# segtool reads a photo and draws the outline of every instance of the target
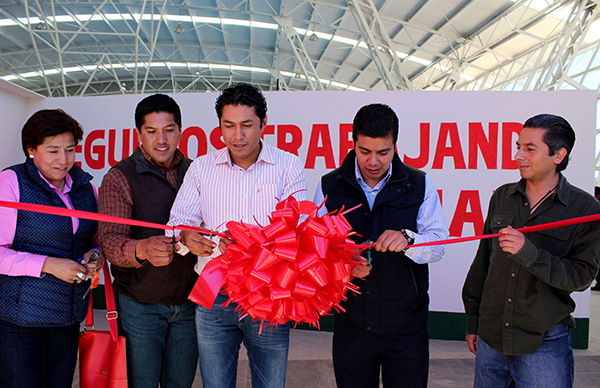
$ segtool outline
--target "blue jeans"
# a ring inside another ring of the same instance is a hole
[[[477,347],[474,388],[485,387],[524,387],[559,388],[572,387],[574,379],[574,362],[569,327],[564,324],[557,324],[551,329],[540,348],[531,354],[515,356],[508,356],[490,347],[480,339]]]
[[[7,388],[71,388],[77,360],[79,333],[79,324],[59,327],[25,327],[0,320],[0,387]]]
[[[119,334],[126,338],[127,365],[129,388],[156,388],[160,381],[161,388],[188,388],[192,386],[195,375],[197,363],[197,349],[195,345],[196,334],[194,325],[195,305],[192,301],[177,305],[165,305],[142,303],[138,302],[119,294],[115,294],[118,314]]]
[[[243,342],[247,350],[250,365],[253,388],[283,388],[285,383],[289,342],[289,324],[263,328],[262,334],[258,335],[261,321],[254,321],[248,316],[240,320],[238,311],[234,311],[239,305],[232,303],[224,308],[220,305],[227,301],[227,296],[219,294],[216,299],[211,311],[201,306],[196,306],[196,325],[198,344],[200,369],[204,388],[235,388],[236,384],[238,357],[241,343]]]

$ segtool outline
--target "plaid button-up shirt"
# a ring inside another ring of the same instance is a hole
[[[99,237],[105,256],[112,264],[122,267],[140,267],[141,265],[136,259],[136,245],[138,240],[131,238],[131,226],[122,224],[99,222]],[[99,213],[131,219],[133,210],[133,201],[132,192],[125,174],[119,169],[113,168],[104,176],[99,193]],[[177,187],[177,176],[179,164],[183,157],[183,153],[177,148],[171,167],[166,168],[156,163],[144,149],[140,147],[141,154],[162,174],[166,177],[169,183],[175,188]]]

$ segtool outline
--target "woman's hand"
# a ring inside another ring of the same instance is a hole
[[[93,250],[85,253],[80,263],[82,265],[87,268],[87,278],[89,279],[93,278],[94,274],[102,268],[104,259],[97,251]]]
[[[46,273],[51,274],[59,279],[69,283],[79,283],[86,279],[88,271],[86,267],[70,259],[50,257],[46,257],[42,269],[42,273]]]

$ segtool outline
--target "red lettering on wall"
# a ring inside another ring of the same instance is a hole
[[[222,134],[220,128],[221,127],[217,127],[212,130],[212,131],[210,135],[210,141],[212,146],[217,150],[218,150],[222,149],[226,147],[226,144],[221,140]]]
[[[489,123],[488,127],[489,133],[489,139],[486,137],[482,123],[469,123],[469,169],[477,169],[478,161],[478,155],[477,151],[479,148],[484,159],[487,169],[497,169],[498,139],[498,123]]]
[[[455,169],[466,169],[465,163],[460,140],[457,123],[441,123],[440,128],[440,132],[436,148],[432,169],[443,169],[443,162],[445,157],[452,157],[454,160],[454,165]],[[450,140],[450,146],[446,146],[448,136]]]
[[[354,144],[352,139],[350,135],[352,133],[353,125],[346,123],[341,123],[339,127],[339,161],[338,165],[341,165],[350,150],[354,148]]]
[[[289,124],[277,125],[277,148],[289,152],[298,156],[299,148],[301,147],[303,138],[301,129],[298,126]],[[287,142],[288,134],[291,136],[291,140]]]
[[[75,146],[75,154],[81,154],[83,149],[82,144],[81,146],[80,144]],[[82,162],[80,161],[76,161],[75,164],[80,167],[82,167]]]
[[[438,192],[438,196],[440,201],[440,205],[443,205],[442,200],[443,197],[442,196],[443,191],[440,189],[438,189],[437,192]]]
[[[134,129],[133,134],[133,151],[139,147],[140,143],[138,137],[138,133],[137,129]]]
[[[88,135],[85,141],[84,153],[85,161],[88,167],[95,170],[99,170],[105,168],[106,146],[104,145],[93,145],[94,141],[100,139],[105,139],[105,130],[92,130]]]
[[[111,167],[118,163],[121,160],[129,156],[130,152],[130,129],[124,129],[122,137],[122,156],[120,160],[116,160],[115,156],[116,150],[116,129],[109,130],[108,155],[108,162]]]
[[[335,169],[335,164],[328,124],[314,124],[313,127],[309,143],[305,168],[310,169],[315,169],[315,162],[317,157],[324,157],[326,168],[331,169]],[[318,146],[320,138],[322,141],[322,146]]]
[[[449,233],[451,237],[458,237],[462,236],[463,227],[465,223],[472,223],[473,225],[475,235],[480,235],[483,230],[484,222],[480,199],[478,190],[465,190],[460,192],[458,201],[455,213],[449,228]]]
[[[502,169],[518,169],[517,161],[512,158],[514,149],[514,145],[516,141],[513,134],[517,134],[518,137],[523,127],[522,123],[510,122],[502,123]]]
[[[404,158],[404,163],[415,168],[422,168],[426,166],[428,162],[429,158],[430,140],[430,123],[420,123],[420,155],[416,158],[410,158],[405,153]]]
[[[179,148],[183,153],[187,157],[194,159],[199,156],[206,155],[207,151],[207,140],[205,132],[200,127],[196,126],[190,126],[183,131],[182,137],[179,144]],[[196,137],[197,143],[197,155],[193,157],[189,155],[189,149],[188,145],[190,137]]]

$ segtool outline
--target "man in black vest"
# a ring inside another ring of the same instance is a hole
[[[429,348],[427,325],[429,297],[428,292],[429,273],[427,264],[441,259],[444,252],[443,246],[409,248],[411,244],[448,238],[448,230],[435,186],[426,174],[403,164],[395,150],[399,128],[398,117],[388,105],[373,104],[362,107],[355,116],[353,124],[354,150],[350,151],[340,167],[322,177],[315,196],[315,203],[320,204],[326,199],[325,206],[319,215],[342,208],[348,209],[361,203],[361,207],[345,215],[357,235],[351,237],[358,243],[366,240],[375,244],[374,250],[362,254],[370,261],[365,267],[358,267],[354,274],[365,278],[352,281],[360,287],[360,294],[348,294],[346,302],[340,303],[344,309],[336,314],[333,342],[333,360],[337,387],[378,388],[380,369],[384,387],[426,387],[428,378]]]
[[[105,256],[111,262],[120,334],[126,336],[128,380],[130,388],[156,388],[159,382],[162,388],[192,387],[198,359],[194,318],[196,305],[187,298],[197,278],[194,266],[198,258],[190,253],[185,256],[174,253],[173,239],[164,236],[163,230],[100,222],[99,237]],[[114,166],[104,178],[99,193],[99,213],[163,224],[168,222],[171,207],[191,161],[177,148],[182,135],[180,108],[170,96],[155,94],[142,100],[135,109],[136,132],[141,143],[131,156]]]

